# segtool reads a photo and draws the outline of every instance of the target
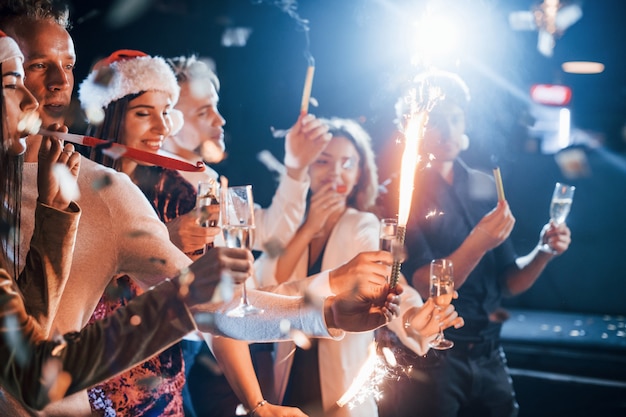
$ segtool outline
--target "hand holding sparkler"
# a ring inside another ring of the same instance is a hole
[[[471,246],[485,252],[498,246],[507,239],[513,229],[515,223],[515,219],[511,212],[507,200],[499,202],[493,210],[486,214],[474,228],[466,240],[470,240]]]
[[[286,134],[285,147],[285,163],[288,175],[297,180],[303,179],[306,175],[306,171],[308,167],[319,155],[326,146],[332,137],[328,131],[328,126],[314,116],[309,114],[300,116],[295,124]]]

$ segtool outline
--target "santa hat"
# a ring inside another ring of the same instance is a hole
[[[23,62],[24,58],[16,42],[10,37],[4,33],[5,32],[0,31],[0,63],[1,63],[13,58],[19,58]]]
[[[174,105],[178,101],[180,88],[172,70],[163,58],[150,56],[140,51],[130,50],[119,50],[95,64],[93,70],[81,84],[79,88],[78,94],[81,105],[84,109],[104,109],[112,102],[129,95],[147,91],[163,91],[169,95]]]

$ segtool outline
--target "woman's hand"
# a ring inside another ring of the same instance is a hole
[[[460,317],[452,304],[442,310],[438,310],[431,297],[420,307],[415,307],[410,309],[405,312],[404,317],[405,329],[407,330],[407,334],[420,342],[429,342],[435,339],[438,333],[440,328],[445,329],[450,327],[461,328],[464,324],[464,319]],[[454,298],[458,298],[458,294],[455,290]]]
[[[267,403],[261,407],[257,408],[254,414],[254,417],[307,417],[308,415],[303,412],[298,408],[285,406],[276,405],[269,403]]]
[[[67,210],[72,200],[76,199],[78,194],[77,179],[80,167],[80,154],[76,152],[72,144],[63,145],[62,141],[52,136],[44,136],[39,150],[38,159],[38,170],[37,181],[39,194],[38,200],[42,203],[60,210]],[[49,126],[48,130],[66,133],[68,130],[66,126],[54,124]]]
[[[328,219],[334,215],[342,212],[345,208],[345,196],[335,191],[333,183],[327,183],[321,187],[319,191],[312,196],[310,201],[308,213],[305,221],[302,227],[309,235],[312,238],[324,228]]]
[[[198,224],[197,219],[197,215],[194,210],[184,215],[179,216],[166,224],[167,226],[171,241],[183,252],[187,254],[193,253],[213,242],[215,238],[222,230],[218,227],[203,227]]]

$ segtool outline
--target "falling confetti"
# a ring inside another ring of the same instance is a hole
[[[263,150],[257,155],[257,159],[270,171],[275,172],[281,175],[286,174],[286,169],[284,165],[280,162],[267,150]]]
[[[25,113],[23,117],[19,120],[17,127],[18,131],[32,135],[37,134],[42,124],[42,121],[37,111],[30,111]]]
[[[98,191],[103,189],[111,185],[112,184],[112,180],[110,175],[108,174],[104,174],[93,181],[91,185],[93,190]]]
[[[59,185],[60,193],[66,201],[77,201],[80,196],[80,194],[76,179],[65,164],[55,163],[52,169],[52,174],[56,180]]]

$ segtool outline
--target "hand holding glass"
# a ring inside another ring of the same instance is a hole
[[[451,303],[454,292],[453,267],[452,261],[448,259],[437,259],[430,262],[430,295],[438,309],[443,310]],[[454,346],[454,343],[444,338],[443,330],[440,325],[439,333],[434,341],[428,345],[432,348],[442,350],[448,349]]]
[[[220,203],[221,203],[222,226],[226,247],[243,248],[250,249],[252,245],[255,226],[254,217],[254,205],[251,185],[230,187],[222,190]],[[242,317],[247,315],[263,313],[263,310],[251,305],[248,301],[245,282],[242,287],[242,293],[240,304],[235,308],[229,311],[227,315],[234,317]]]
[[[393,254],[393,250],[394,244],[396,237],[398,224],[397,219],[393,218],[384,218],[380,220],[380,224],[379,237],[380,241],[379,248],[380,250],[389,252]],[[391,267],[389,267],[389,274],[387,275],[387,279],[388,283],[391,273]]]
[[[202,227],[216,227],[219,225],[220,211],[220,207],[218,198],[219,192],[219,186],[216,180],[212,180],[208,181],[203,181],[199,182],[198,187],[196,208],[198,219],[198,224]],[[214,246],[212,242],[205,245],[204,252]]]
[[[559,225],[565,222],[570,211],[574,194],[575,188],[576,187],[558,182],[557,181],[553,194],[550,207],[550,219],[555,225]],[[552,252],[554,252],[546,242],[543,246],[542,250]]]

